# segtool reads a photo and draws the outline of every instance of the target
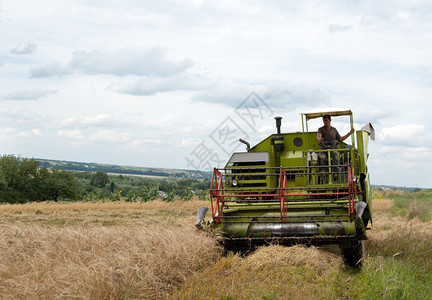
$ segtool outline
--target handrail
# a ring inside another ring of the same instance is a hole
[[[286,172],[281,166],[280,171],[279,189],[280,197],[280,216],[281,220],[285,223],[286,222],[286,218],[285,199],[285,192],[286,180],[287,174],[286,176]]]

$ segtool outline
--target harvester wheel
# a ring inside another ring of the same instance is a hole
[[[364,252],[364,245],[363,241],[358,240],[355,240],[351,241],[351,246],[347,248],[342,248],[342,252],[345,264],[354,268],[360,267],[362,264]]]

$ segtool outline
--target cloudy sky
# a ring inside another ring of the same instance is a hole
[[[232,151],[243,151],[245,146],[237,142],[238,138],[245,138],[253,145],[274,132],[274,116],[282,116],[282,132],[302,130],[300,113],[338,109],[351,109],[354,113],[355,129],[359,129],[370,121],[376,130],[376,141],[370,144],[369,167],[373,184],[431,187],[432,153],[432,3],[426,0],[410,1],[265,1],[167,0],[149,1],[127,0],[82,1],[26,0],[1,0],[0,6],[0,153],[29,157],[138,166],[191,169],[222,165]],[[348,131],[348,121],[334,119],[333,123],[343,135]]]

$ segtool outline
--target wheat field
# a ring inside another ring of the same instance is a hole
[[[362,270],[351,270],[344,265],[337,247],[308,247],[300,245],[289,247],[275,245],[260,248],[245,257],[231,253],[225,254],[212,236],[197,230],[193,226],[197,208],[210,204],[196,199],[188,202],[176,201],[170,203],[159,201],[140,203],[113,202],[37,203],[14,205],[0,205],[0,294],[2,299],[325,299],[338,299],[424,299],[431,295],[432,257],[431,243],[432,237],[432,222],[422,222],[416,219],[409,220],[391,215],[392,201],[387,199],[377,199],[374,204],[374,223],[366,245],[366,253]]]
[[[0,205],[0,295],[5,299],[132,299],[140,298],[152,299],[165,297],[188,278],[219,259],[221,251],[215,240],[204,233],[196,230],[193,225],[195,210],[204,204],[200,201],[167,203],[160,201],[154,201],[146,203],[109,202],[105,203],[37,203],[17,205]]]

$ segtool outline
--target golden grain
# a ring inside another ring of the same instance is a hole
[[[0,205],[0,294],[2,299],[200,299],[223,299],[228,297],[240,299],[274,299],[282,297],[296,299],[320,299],[337,298],[332,282],[337,282],[344,269],[341,256],[322,248],[301,246],[285,247],[275,245],[260,248],[246,257],[235,255],[222,256],[220,248],[212,237],[194,228],[196,209],[202,206],[209,206],[209,202],[195,200],[190,202],[176,201],[170,203],[159,201],[140,203],[115,202],[35,203],[16,205]],[[368,232],[366,262],[370,256],[386,255],[398,260],[408,253],[420,252],[432,239],[432,222],[422,222],[417,219],[409,220],[391,215],[392,201],[387,199],[374,200],[374,222],[372,230]],[[423,265],[430,264],[429,258],[424,258]]]
[[[21,211],[19,215],[28,214],[25,222],[19,221],[14,224],[7,224],[3,221],[0,226],[0,293],[4,299],[102,299],[137,298],[148,299],[163,298],[188,278],[207,266],[212,264],[220,257],[220,249],[215,240],[193,227],[193,218],[188,215],[203,203],[155,203],[82,203],[60,204],[42,203],[12,206],[2,206],[2,213]],[[169,215],[153,216],[152,221],[141,225],[133,225],[131,216],[138,211],[144,217],[151,213],[177,209],[190,212],[185,218],[171,219]],[[78,213],[86,223],[68,226],[67,221],[62,225],[38,225],[41,216],[70,218]],[[103,226],[89,222],[92,217],[109,218],[114,211],[129,225],[125,226]]]
[[[372,205],[373,211],[376,212],[390,212],[393,207],[393,201],[389,199],[375,199],[377,200],[373,200]]]

